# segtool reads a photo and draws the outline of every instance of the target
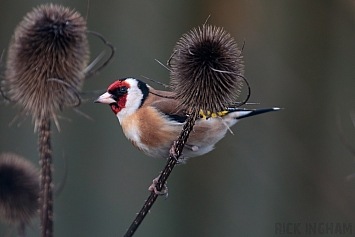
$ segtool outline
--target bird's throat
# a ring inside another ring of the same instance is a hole
[[[110,104],[111,110],[117,115],[123,108],[124,110],[127,101],[127,94],[124,95],[118,98],[117,103],[112,103]]]
[[[117,103],[111,103],[110,106],[112,111],[117,115],[117,112],[118,114],[121,110],[121,109],[118,105]]]

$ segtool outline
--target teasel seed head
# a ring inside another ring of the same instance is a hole
[[[37,126],[38,121],[47,116],[55,116],[55,112],[65,106],[69,106],[78,102],[78,92],[80,91],[84,81],[84,75],[83,71],[88,62],[89,56],[88,43],[86,35],[86,22],[78,12],[62,6],[50,4],[46,4],[33,9],[33,11],[28,13],[15,30],[8,52],[6,75],[5,82],[7,89],[7,94],[10,100],[21,106],[25,114],[32,114]]]
[[[38,201],[40,189],[39,172],[31,163],[22,157],[19,156],[12,153],[4,153],[0,155],[0,219],[3,219],[6,223],[17,225],[23,223],[29,223],[33,217],[35,217],[38,213]]]
[[[182,104],[190,110],[216,113],[224,109],[235,102],[242,86],[244,69],[241,53],[234,39],[222,28],[205,24],[201,27],[195,28],[181,37],[174,49],[174,51],[168,63],[171,69],[170,75],[171,77],[171,87]]]

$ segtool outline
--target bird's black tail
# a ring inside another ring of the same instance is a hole
[[[282,108],[275,107],[271,107],[273,108],[265,108],[250,110],[251,109],[237,108],[228,108],[228,113],[231,113],[238,112],[236,115],[235,119],[239,119],[238,120],[243,118],[250,117],[256,115],[273,111],[277,111],[281,109]]]

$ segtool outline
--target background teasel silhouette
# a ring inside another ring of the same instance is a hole
[[[2,153],[0,156],[0,218],[9,224],[19,227],[19,229],[24,228],[24,224],[31,223],[32,219],[38,214],[38,201],[40,188],[39,171],[28,161],[22,157],[12,153]]]

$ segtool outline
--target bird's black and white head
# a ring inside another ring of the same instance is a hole
[[[123,78],[125,79],[120,79],[111,84],[108,88],[107,92],[98,97],[93,103],[99,103],[110,104],[111,110],[115,113],[119,120],[124,117],[132,115],[137,110],[140,108],[149,94],[149,89],[146,83],[134,78]]]

